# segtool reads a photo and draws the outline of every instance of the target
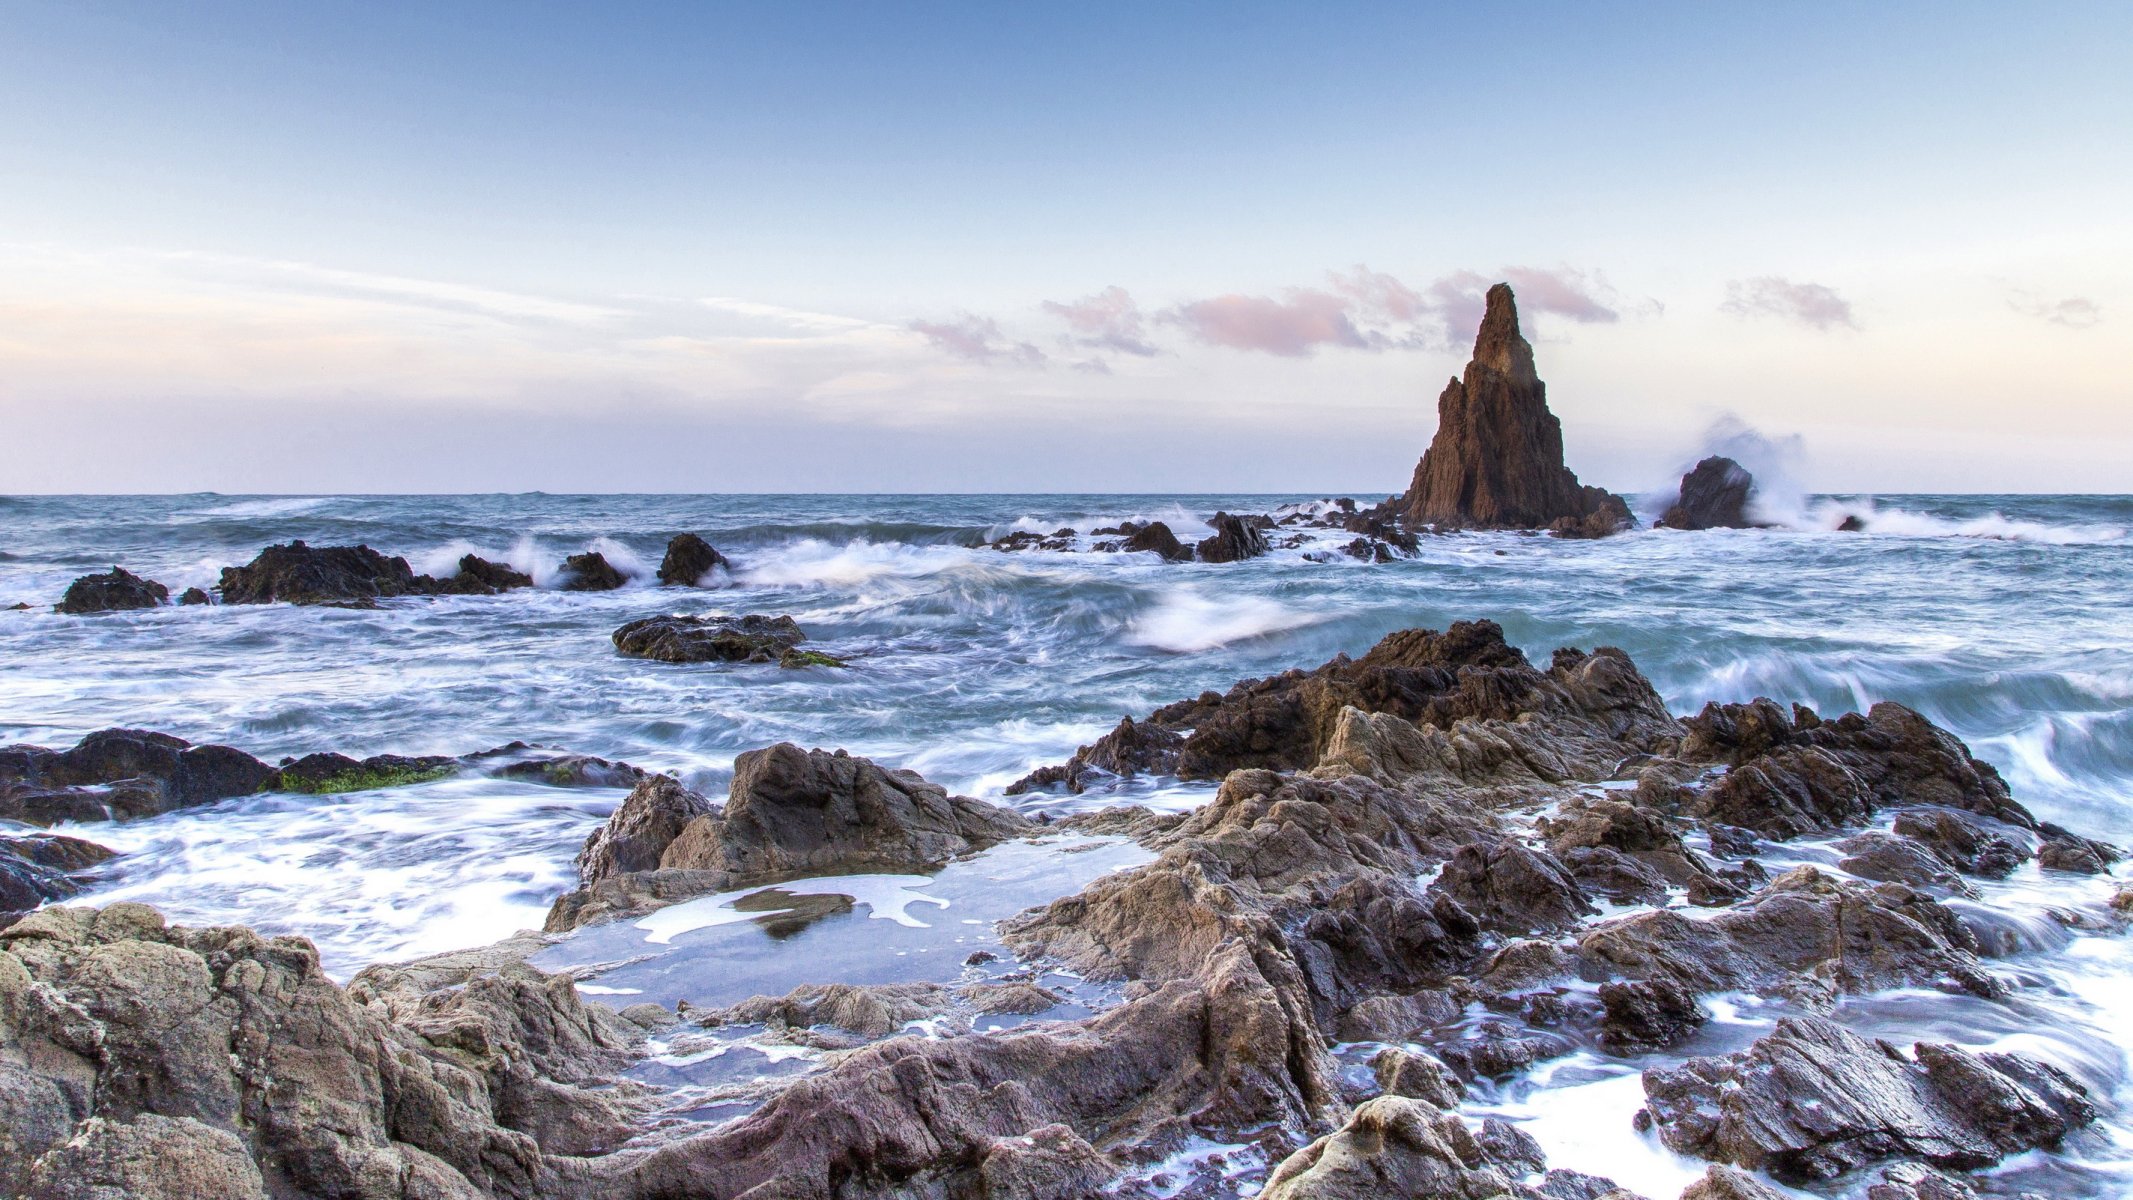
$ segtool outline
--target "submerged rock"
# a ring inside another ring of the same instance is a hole
[[[103,846],[78,838],[51,834],[0,835],[0,924],[4,924],[12,915],[37,908],[40,904],[74,895],[86,886],[78,875],[113,858],[115,852]]]
[[[695,533],[681,533],[670,540],[657,572],[658,581],[667,586],[698,587],[720,566],[730,567],[730,562],[706,541]]]
[[[729,800],[722,810],[663,775],[638,786],[605,826],[591,834],[579,859],[581,887],[554,902],[547,928],[563,930],[693,895],[810,876],[872,871],[933,871],[956,857],[1027,832],[1029,822],[1010,810],[949,793],[912,772],[889,770],[842,752],[808,751],[783,743],[738,756]]]
[[[627,583],[627,576],[609,563],[602,553],[595,550],[568,556],[560,567],[561,589],[567,591],[607,591],[619,589]]]
[[[1601,489],[1582,485],[1565,465],[1560,421],[1547,408],[1545,387],[1535,370],[1531,345],[1521,336],[1512,288],[1500,283],[1487,290],[1487,306],[1464,378],[1454,378],[1438,400],[1439,427],[1397,509],[1407,525],[1471,529],[1548,529],[1563,521],[1561,531],[1589,537],[1614,532],[1632,525],[1625,503]]]
[[[169,602],[169,591],[163,584],[134,575],[115,565],[108,574],[80,576],[70,584],[55,611],[62,614],[81,614],[154,608]]]
[[[1272,524],[1262,517],[1255,519],[1266,524],[1254,524],[1255,518],[1234,516],[1225,512],[1219,512],[1209,521],[1214,531],[1212,536],[1197,543],[1196,554],[1201,561],[1212,563],[1225,563],[1263,556],[1268,552],[1268,544],[1262,530]]]
[[[1968,1170],[1993,1165],[2006,1155],[2056,1143],[2097,1116],[2095,1105],[2079,1082],[2051,1065],[2018,1055],[1970,1052],[1948,1044],[1918,1043],[1909,1057],[1887,1042],[1870,1042],[1825,1018],[1783,1018],[1775,1032],[1735,1055],[1691,1059],[1677,1067],[1645,1071],[1646,1114],[1670,1149],[1763,1172],[1794,1185],[1828,1178],[1888,1158],[1916,1158],[1936,1166]]]
[[[284,602],[302,605],[366,606],[386,597],[435,594],[441,586],[427,576],[417,576],[403,558],[385,556],[365,545],[311,548],[300,540],[263,549],[247,566],[223,568],[218,589],[226,604],[258,604]]]
[[[1753,494],[1754,478],[1733,459],[1712,455],[1700,461],[1682,479],[1677,499],[1655,523],[1656,527],[1684,530],[1740,529],[1757,527],[1747,514],[1747,506]]]
[[[777,662],[807,638],[792,617],[750,614],[739,617],[668,615],[636,620],[617,629],[611,637],[618,651],[625,655],[672,663],[686,663],[716,661],[765,663]],[[791,665],[843,665],[834,660],[828,663],[797,662]]]
[[[391,970],[372,969],[344,991],[323,974],[310,943],[233,928],[177,929],[140,904],[42,909],[0,934],[0,1102],[9,1118],[0,1146],[0,1193],[45,1196],[208,1196],[531,1197],[560,1193],[559,1180],[579,1159],[620,1146],[643,1109],[639,1091],[603,1077],[629,1055],[633,1034],[604,1009],[582,1004],[569,980],[515,964],[460,974],[441,992],[393,991]]]
[[[441,756],[412,757],[395,755],[379,755],[359,760],[335,753],[316,753],[284,761],[265,789],[319,795],[328,795],[410,785],[443,778],[456,772],[462,764],[460,759]]]

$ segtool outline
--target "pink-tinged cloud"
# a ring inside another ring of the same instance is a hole
[[[1373,341],[1358,328],[1350,314],[1351,300],[1325,291],[1298,288],[1288,290],[1285,299],[1231,294],[1179,305],[1163,313],[1163,320],[1183,328],[1191,338],[1206,344],[1289,357],[1307,356],[1321,346],[1374,349]]]
[[[1484,312],[1486,291],[1495,282],[1508,282],[1516,294],[1519,311],[1524,316],[1547,314],[1582,323],[1612,323],[1620,320],[1620,313],[1599,297],[1610,291],[1602,279],[1568,267],[1554,270],[1525,267],[1505,267],[1492,276],[1465,269],[1439,277],[1424,290],[1427,304],[1439,317],[1447,344],[1456,348],[1470,342]]]
[[[1047,357],[1035,345],[1025,342],[1016,342],[1003,333],[995,319],[964,313],[946,322],[912,321],[909,327],[926,338],[937,349],[951,356],[977,362],[1000,362],[1032,366],[1042,364]]]
[[[1115,285],[1071,303],[1045,301],[1042,308],[1065,322],[1070,330],[1068,343],[1087,349],[1145,357],[1154,356],[1162,352],[1147,337],[1145,317],[1129,293],[1123,288]]]
[[[1727,297],[1720,307],[1723,311],[1742,318],[1775,317],[1823,331],[1839,328],[1859,329],[1849,302],[1826,285],[1790,281],[1779,277],[1759,277],[1755,279],[1730,281],[1727,286]]]
[[[2068,328],[2081,329],[2092,327],[2101,321],[2101,308],[2094,300],[2079,296],[2056,300],[2046,300],[2029,293],[2018,291],[2009,297],[2008,304],[2014,311]]]
[[[1346,274],[1336,271],[1328,273],[1334,291],[1347,298],[1364,311],[1376,314],[1390,321],[1404,323],[1415,321],[1428,304],[1421,294],[1394,276],[1358,264]]]

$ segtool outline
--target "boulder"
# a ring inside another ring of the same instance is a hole
[[[1487,1121],[1483,1136],[1476,1136],[1459,1116],[1418,1100],[1399,1096],[1381,1096],[1359,1105],[1343,1128],[1296,1152],[1274,1168],[1260,1194],[1263,1200],[1377,1200],[1382,1197],[1512,1197],[1518,1194],[1517,1183],[1534,1165],[1520,1153],[1507,1157],[1502,1151],[1501,1122]],[[1499,1132],[1499,1146],[1492,1147],[1484,1140],[1488,1132]]]
[[[1747,506],[1753,494],[1754,481],[1751,475],[1733,459],[1713,455],[1700,461],[1682,478],[1678,497],[1656,523],[1656,527],[1684,530],[1740,529],[1757,527],[1747,514]]]
[[[46,901],[62,899],[78,892],[86,885],[78,876],[116,856],[113,850],[79,838],[48,834],[14,835],[0,834],[0,921],[8,914],[33,910]]]
[[[672,663],[686,663],[716,661],[764,663],[777,662],[807,638],[792,617],[750,614],[738,617],[720,616],[665,615],[633,621],[617,629],[611,636],[618,651],[624,655]]]
[[[1474,844],[1463,845],[1444,866],[1434,887],[1473,914],[1484,929],[1514,935],[1557,932],[1573,928],[1586,916],[1596,912],[1570,872],[1551,855],[1506,838],[1492,845]]]
[[[889,771],[864,758],[782,744],[738,755],[730,796],[721,811],[666,777],[656,777],[635,789],[606,825],[592,833],[580,858],[581,888],[556,900],[547,928],[559,931],[695,894],[736,889],[798,877],[872,871],[934,871],[954,858],[1025,833],[1029,822],[1010,810],[949,793],[910,771]]]
[[[82,614],[154,608],[169,602],[169,591],[163,584],[134,575],[114,565],[108,574],[80,576],[70,584],[55,611],[62,614]]]
[[[262,1175],[238,1136],[188,1116],[175,1119],[147,1112],[131,1120],[90,1117],[69,1141],[39,1158],[31,1168],[24,1200],[131,1200],[268,1200]]]
[[[1161,521],[1154,521],[1133,530],[1120,545],[1121,550],[1127,552],[1153,552],[1166,562],[1191,561],[1193,551],[1180,543],[1168,525]]]
[[[1066,765],[1042,767],[1007,786],[1005,794],[1014,795],[1061,786],[1069,793],[1080,794],[1098,780],[1133,777],[1142,774],[1174,774],[1184,738],[1171,730],[1149,723],[1137,723],[1130,716],[1094,743],[1080,748]]]
[[[701,537],[693,533],[682,533],[670,539],[657,573],[658,580],[665,586],[700,587],[718,566],[731,566],[729,561]]]
[[[1676,1067],[1650,1069],[1643,1074],[1647,1105],[1639,1120],[1656,1127],[1663,1142],[1676,1151],[1767,1173],[1784,1183],[1799,1184],[1826,1179],[1889,1158],[1918,1159],[1938,1167],[1968,1170],[1994,1165],[2006,1155],[2052,1145],[2094,1119],[2098,1110],[2081,1083],[2054,1066],[2015,1054],[1970,1052],[1951,1045],[1919,1042],[1909,1057],[1887,1042],[1871,1042],[1822,1017],[1783,1018],[1773,1033],[1733,1055],[1691,1059]]]
[[[302,605],[368,606],[385,597],[434,594],[442,589],[436,580],[414,574],[404,558],[385,556],[365,545],[312,548],[300,540],[263,549],[247,566],[223,568],[218,589],[224,604],[292,603]]]
[[[595,550],[567,556],[559,571],[562,591],[607,591],[619,589],[627,583],[627,577],[608,562],[604,555]]]
[[[1487,291],[1486,310],[1464,378],[1454,378],[1440,396],[1438,429],[1397,509],[1406,525],[1470,529],[1545,529],[1563,520],[1580,529],[1589,518],[1597,518],[1592,532],[1629,527],[1627,506],[1601,489],[1582,485],[1565,465],[1560,421],[1547,408],[1545,386],[1536,374],[1531,347],[1521,334],[1512,289],[1501,282]]]
[[[1707,1168],[1704,1176],[1689,1186],[1682,1194],[1680,1200],[1789,1200],[1786,1194],[1737,1168],[1720,1164],[1715,1164]]]
[[[506,563],[495,563],[470,553],[459,559],[457,576],[442,582],[448,587],[477,594],[493,593],[535,586],[533,578]]]
[[[1665,977],[1647,980],[1602,983],[1598,994],[1606,1014],[1598,1037],[1601,1045],[1613,1054],[1628,1055],[1664,1048],[1686,1039],[1708,1022],[1710,1016],[1689,989],[1674,980]]]
[[[182,606],[199,606],[212,604],[213,600],[207,591],[196,586],[187,588],[180,596],[178,604]]]
[[[1961,811],[1927,806],[1898,813],[1892,824],[1892,832],[1921,844],[1960,873],[1992,879],[2003,879],[2034,856],[2028,846],[2005,832],[1991,828],[1987,821]]]
[[[462,765],[459,759],[441,756],[375,755],[360,761],[337,753],[316,753],[284,761],[265,789],[316,795],[329,795],[402,786],[436,780],[455,773]]]
[[[1268,544],[1263,532],[1263,526],[1252,523],[1252,519],[1219,512],[1209,521],[1214,531],[1212,536],[1197,543],[1196,554],[1201,561],[1212,563],[1226,563],[1262,556],[1268,552]]]
[[[0,818],[38,825],[137,818],[253,793],[269,787],[275,770],[244,753],[226,746],[192,744],[168,734],[142,730],[112,729],[89,734],[70,750],[55,751],[33,746],[0,748]]]

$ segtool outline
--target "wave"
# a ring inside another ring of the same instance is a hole
[[[1317,624],[1327,619],[1327,615],[1298,610],[1268,598],[1227,596],[1214,598],[1189,588],[1167,592],[1155,608],[1133,620],[1124,639],[1131,644],[1179,653],[1203,651],[1238,642]]]
[[[972,563],[969,549],[952,545],[914,545],[902,543],[852,540],[839,545],[818,538],[803,538],[779,548],[778,554],[747,558],[738,565],[733,575],[740,584],[773,587],[854,587],[885,578],[920,578]]]
[[[169,519],[170,523],[192,523],[233,518],[272,518],[308,514],[334,502],[339,498],[328,496],[294,497],[260,498],[238,501],[216,507],[175,514]]]
[[[1858,501],[1822,500],[1815,504],[1799,527],[1810,529],[1836,529],[1848,517],[1856,518],[1866,533],[1914,537],[1961,537],[2030,542],[2057,545],[2108,544],[2126,542],[2129,531],[2124,526],[2101,523],[2054,523],[2010,518],[1996,510],[1971,518],[1945,518],[1897,508],[1882,508],[1870,499]]]

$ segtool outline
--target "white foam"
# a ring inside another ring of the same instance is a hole
[[[1166,592],[1153,608],[1137,617],[1128,628],[1125,640],[1132,644],[1181,653],[1208,650],[1231,643],[1315,624],[1328,618],[1328,614],[1302,611],[1268,598],[1238,595],[1210,596],[1194,589],[1180,588]]]
[[[928,875],[855,874],[794,880],[773,885],[721,893],[669,906],[635,922],[635,927],[647,931],[646,943],[665,945],[687,932],[751,921],[774,913],[778,910],[745,911],[732,907],[736,901],[772,890],[798,895],[840,895],[868,908],[871,918],[890,920],[910,928],[930,928],[907,912],[912,903],[928,903],[946,910],[950,901],[912,891],[934,882]]]

